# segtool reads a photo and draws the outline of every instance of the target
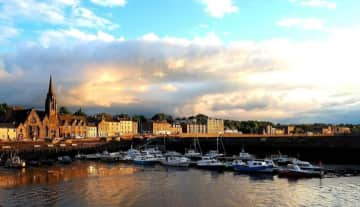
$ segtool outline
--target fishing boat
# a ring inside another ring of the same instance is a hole
[[[25,168],[26,166],[26,162],[19,157],[20,156],[14,155],[10,155],[10,157],[6,160],[5,165],[6,168]]]
[[[189,167],[190,163],[190,159],[182,156],[167,156],[163,161],[162,159],[161,164],[166,165],[164,166],[181,167]]]
[[[154,155],[148,154],[144,155],[136,156],[134,159],[134,163],[140,165],[153,165],[159,162],[158,159],[156,159]]]
[[[204,156],[201,160],[197,161],[196,165],[198,168],[212,170],[223,171],[225,168],[226,167],[224,163],[216,159],[210,157]]]
[[[323,175],[323,171],[319,171],[303,170],[297,165],[293,164],[288,164],[286,168],[283,168],[279,169],[279,177],[299,178],[305,178],[322,177]]]
[[[250,160],[245,162],[241,160],[235,160],[233,163],[233,167],[234,171],[238,172],[247,173],[272,173],[274,172],[274,168],[272,165],[268,164],[264,161],[258,160]]]
[[[58,157],[58,162],[62,164],[70,164],[72,161],[71,157],[67,156],[62,156]]]

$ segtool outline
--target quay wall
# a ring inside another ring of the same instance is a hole
[[[252,136],[234,137],[230,138],[228,137],[219,139],[219,148],[222,152],[222,145],[224,146],[226,153],[230,155],[237,154],[244,148],[246,152],[253,153],[261,157],[269,156],[273,154],[278,154],[280,153],[306,160],[314,162],[325,162],[333,164],[360,164],[360,136],[350,136],[283,136],[279,137],[263,136]],[[165,138],[166,149],[170,150],[174,150],[182,152],[186,149],[193,148],[193,138],[188,137],[188,139],[180,138]],[[197,139],[203,152],[210,150],[215,150],[217,146],[217,139],[206,137],[197,137]],[[164,145],[164,138],[159,137],[154,139],[153,144]]]

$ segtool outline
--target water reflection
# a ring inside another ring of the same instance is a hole
[[[227,172],[221,173],[195,169],[171,168],[160,166],[144,167],[127,164],[104,164],[100,162],[77,162],[70,165],[57,165],[46,168],[29,168],[23,171],[0,169],[0,204],[4,206],[26,206],[30,203],[34,206],[338,206],[348,206],[360,202],[360,177],[320,179],[290,180],[270,175],[256,175],[252,176]]]
[[[98,162],[87,162],[83,163],[79,162],[72,165],[57,165],[49,167],[35,167],[19,170],[12,170],[0,168],[0,188],[9,188],[28,185],[35,184],[48,184],[52,185],[61,182],[66,182],[72,180],[81,178],[96,177],[109,177],[113,176],[131,174],[135,173],[138,169],[133,166],[129,165],[118,165],[114,166],[104,165]]]

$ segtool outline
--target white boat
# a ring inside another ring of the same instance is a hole
[[[161,161],[161,165],[162,164],[166,166],[181,167],[189,167],[190,163],[190,159],[186,158],[187,157],[175,156],[168,156],[163,160]]]
[[[85,154],[77,153],[79,154],[75,155],[75,159],[86,159],[86,155]]]
[[[135,157],[141,156],[141,155],[140,151],[136,149],[130,148],[125,154],[120,161],[129,162],[130,162],[134,161]]]
[[[190,158],[201,158],[202,156],[200,152],[196,152],[195,150],[188,150],[185,154],[184,156]]]
[[[212,170],[216,170],[220,171],[224,170],[226,166],[225,165],[224,163],[216,159],[205,156],[200,159],[202,160],[197,161],[196,166],[199,168]]]
[[[157,158],[154,157],[156,156],[149,154],[144,155],[136,156],[134,159],[134,163],[140,165],[152,165],[157,163],[158,162],[159,162]]]
[[[181,153],[174,151],[167,151],[164,155],[165,157],[170,156],[181,156]]]
[[[292,164],[294,164],[298,166],[303,170],[318,171],[322,170],[322,168],[321,167],[312,165],[310,162],[298,160],[299,159],[293,159],[292,162]]]
[[[233,167],[234,171],[246,173],[273,173],[274,171],[274,167],[264,161],[260,160],[249,160],[245,162],[241,160],[235,160],[233,163]]]
[[[14,155],[10,155],[10,157],[6,160],[5,165],[6,168],[25,168],[26,166],[26,162],[19,157],[20,156]]]
[[[120,161],[120,160],[122,157],[120,153],[118,152],[112,152],[114,153],[109,153],[101,156],[101,161],[108,162],[116,162]]]
[[[213,158],[223,157],[225,155],[221,153],[220,153],[216,150],[212,150],[210,151],[206,154],[205,155],[205,156]]]
[[[100,153],[96,153],[94,154],[87,154],[85,157],[85,159],[90,160],[99,160],[101,158],[101,154]]]
[[[239,154],[239,155],[238,159],[244,161],[252,160],[255,159],[255,156],[248,153],[244,151],[244,148],[242,148],[242,150]]]

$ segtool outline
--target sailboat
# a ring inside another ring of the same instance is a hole
[[[225,155],[223,153],[219,153],[219,137],[217,137],[217,149],[215,150],[211,150],[206,154],[204,155],[211,158],[215,158],[222,157]]]
[[[190,149],[186,152],[184,156],[190,158],[190,159],[194,159],[196,160],[201,159],[202,155],[200,151],[199,153],[197,150],[197,146],[198,144],[200,149],[200,143],[196,143],[199,142],[197,138],[194,138],[194,150]],[[201,149],[200,150],[201,152]]]

